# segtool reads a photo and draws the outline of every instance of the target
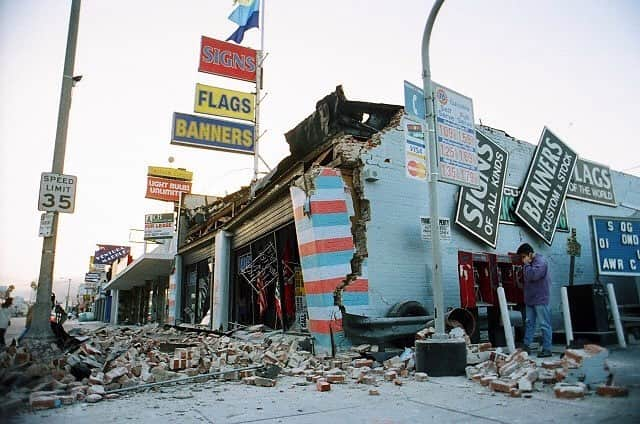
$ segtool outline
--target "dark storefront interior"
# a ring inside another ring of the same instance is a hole
[[[294,223],[291,223],[233,251],[232,255],[231,284],[231,322],[242,325],[263,324],[276,329],[291,329],[296,322],[296,305],[295,276],[300,274],[300,264]]]

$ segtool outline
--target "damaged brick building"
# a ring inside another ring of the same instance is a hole
[[[420,218],[429,215],[426,183],[406,177],[405,140],[402,128],[403,110],[401,106],[351,101],[347,100],[340,86],[317,103],[315,112],[286,134],[291,154],[260,181],[223,198],[202,198],[193,205],[182,204],[180,215],[178,249],[169,283],[169,322],[197,324],[206,318],[213,329],[264,322],[269,327],[309,331],[314,336],[316,353],[343,350],[373,328],[392,331],[394,323],[424,325],[424,320],[412,321],[412,315],[427,319],[432,312],[430,243],[422,239]],[[559,289],[566,284],[570,261],[565,251],[569,232],[558,232],[550,246],[542,242],[526,227],[514,222],[501,224],[495,249],[482,243],[458,225],[452,224],[450,239],[442,243],[444,306],[454,308],[462,306],[460,252],[487,253],[505,256],[525,240],[549,258],[553,273],[552,305],[555,327],[561,327]],[[566,199],[567,220],[582,242],[582,256],[576,261],[575,274],[577,283],[592,283],[597,279],[589,219],[590,215],[637,216],[640,203],[640,179],[612,170],[611,176],[619,202],[616,206],[596,204],[573,199]],[[506,186],[522,187],[536,146],[484,125],[476,128],[509,153]],[[455,221],[459,187],[440,183],[440,216]],[[637,278],[612,277],[620,303],[638,303]]]

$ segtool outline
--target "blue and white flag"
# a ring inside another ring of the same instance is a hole
[[[239,44],[243,41],[245,31],[250,29],[259,27],[259,8],[260,0],[240,1],[238,6],[234,10],[229,17],[229,20],[239,25],[237,30],[227,38],[227,41],[231,40]]]

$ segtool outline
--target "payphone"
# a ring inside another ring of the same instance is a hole
[[[500,312],[497,293],[497,289],[500,285],[504,288],[507,301],[511,308],[517,310],[524,310],[524,302],[522,264],[519,256],[515,254],[496,254],[495,253],[458,251],[458,267],[461,307],[469,310],[478,321],[479,316],[478,308],[486,309],[487,327],[489,339],[495,346],[504,344],[503,330],[500,326]],[[480,339],[480,334],[477,326],[474,334],[470,335],[472,341],[477,343]],[[521,338],[521,331],[516,331],[516,339]]]

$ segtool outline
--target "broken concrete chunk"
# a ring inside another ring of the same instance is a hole
[[[371,345],[369,344],[362,344],[360,345],[351,347],[351,350],[360,354],[363,354],[371,350]]]
[[[421,372],[416,372],[414,376],[416,381],[419,382],[423,382],[428,380],[428,376],[427,373]]]
[[[263,387],[274,387],[276,384],[276,380],[262,377],[255,376],[254,379],[254,383],[256,386]]]
[[[127,374],[127,368],[123,367],[116,367],[105,374],[105,381],[106,381],[110,382],[122,376]]]
[[[102,396],[105,394],[105,390],[104,386],[100,385],[91,385],[87,391],[87,394],[98,394]]]
[[[86,397],[85,400],[88,403],[96,403],[102,400],[104,398],[100,395],[96,394],[91,394]]]

